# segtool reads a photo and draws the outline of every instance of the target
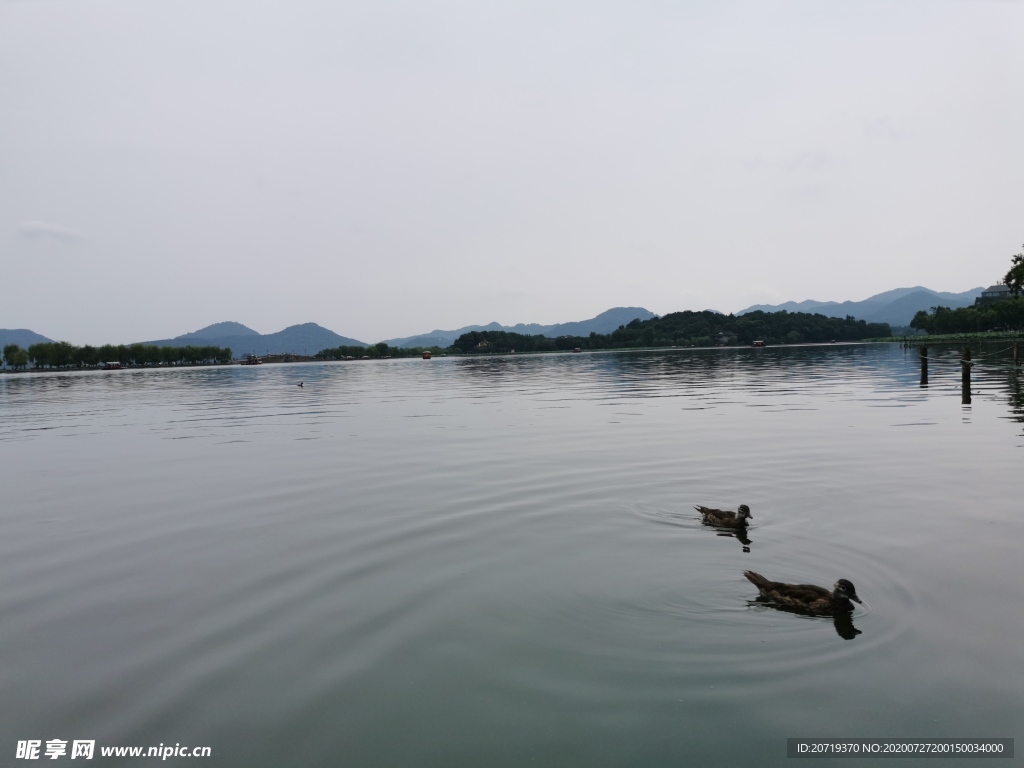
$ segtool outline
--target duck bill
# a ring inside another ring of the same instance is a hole
[[[863,604],[860,598],[855,595],[849,595],[848,598],[849,599],[859,604]]]

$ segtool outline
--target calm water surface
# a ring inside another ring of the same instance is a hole
[[[98,745],[210,745],[209,766],[574,766],[785,765],[786,737],[1015,737],[1024,750],[1024,652],[1020,563],[1024,396],[1005,355],[981,359],[974,370],[972,404],[963,406],[955,350],[940,351],[922,388],[915,354],[888,344],[784,349],[619,353],[0,376],[2,530],[0,541],[0,756],[12,765],[18,739],[95,739]],[[772,579],[829,585],[842,576],[853,581],[864,601],[848,623],[784,613],[758,602],[742,570],[755,569]],[[753,510],[748,544],[701,525],[693,504],[734,508],[742,501]]]

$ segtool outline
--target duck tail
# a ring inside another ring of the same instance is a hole
[[[742,573],[748,580],[760,589],[769,587],[772,583],[772,582],[756,572],[747,570]]]

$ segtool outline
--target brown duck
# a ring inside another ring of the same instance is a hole
[[[737,512],[733,512],[710,508],[698,505],[694,507],[703,517],[704,522],[717,526],[733,528],[742,528],[746,527],[748,518],[752,518],[749,507],[744,504],[740,504]]]
[[[836,614],[849,613],[853,611],[852,601],[861,603],[853,584],[845,579],[840,579],[835,583],[832,591],[815,585],[789,584],[771,581],[754,571],[744,571],[744,576],[757,587],[761,595],[793,609],[820,614]]]

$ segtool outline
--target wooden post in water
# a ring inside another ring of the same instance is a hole
[[[962,371],[962,404],[967,405],[971,405],[971,351],[969,347],[965,347],[963,353],[961,361]]]
[[[1022,363],[1020,355],[1019,342],[1016,342],[1013,347],[1014,367],[1020,367]]]
[[[919,350],[921,370],[920,385],[922,387],[928,387],[928,368],[927,347],[921,346]]]

